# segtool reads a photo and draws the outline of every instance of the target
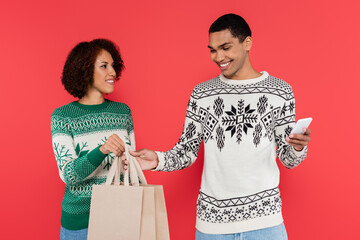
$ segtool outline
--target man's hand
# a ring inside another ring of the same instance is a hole
[[[153,169],[157,167],[159,162],[157,154],[156,155],[155,151],[143,148],[145,149],[134,151],[129,150],[130,155],[131,155],[136,158],[140,165],[142,170],[149,170]],[[125,153],[122,157],[122,161],[124,169],[127,170],[128,165],[128,161],[125,156]]]
[[[121,139],[117,134],[112,134],[99,149],[103,154],[108,154],[111,152],[115,154],[116,156],[120,156],[125,150],[125,146],[123,141]]]
[[[294,147],[295,150],[300,151],[309,143],[310,139],[311,130],[308,128],[304,128],[303,130],[303,134],[290,134],[289,137],[286,138],[286,142]]]

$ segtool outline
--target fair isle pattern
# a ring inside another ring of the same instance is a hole
[[[214,78],[208,81],[198,84],[195,88],[193,92],[193,99],[199,99],[215,95],[228,94],[234,94],[236,95],[243,94],[264,93],[279,96],[285,100],[290,100],[294,98],[292,92],[291,87],[285,82],[281,80],[271,76],[268,77],[268,78],[255,84],[241,85],[230,85],[221,81],[219,77]]]
[[[169,171],[180,170],[191,165],[192,156],[196,156],[202,140],[206,143],[209,141],[215,141],[220,152],[225,147],[227,142],[233,140],[240,145],[246,136],[252,136],[252,142],[256,148],[263,142],[266,137],[270,143],[275,138],[277,143],[280,147],[277,152],[284,165],[289,168],[299,165],[306,158],[306,151],[303,156],[299,157],[294,154],[294,150],[288,146],[283,146],[284,140],[290,133],[280,135],[280,138],[276,137],[275,128],[285,126],[295,122],[295,100],[290,85],[283,81],[271,76],[269,76],[258,83],[235,86],[222,82],[218,77],[199,84],[195,87],[187,106],[186,117],[189,121],[185,123],[183,134],[174,148],[165,153],[165,162],[163,171]],[[273,106],[269,101],[270,95],[274,95],[282,99],[284,105],[278,106]],[[260,94],[256,104],[252,104],[246,101],[246,94]],[[210,106],[200,106],[199,103],[214,96],[217,96]],[[224,96],[237,92],[233,97],[237,101],[229,103],[225,101]]]
[[[77,184],[78,185],[68,186],[67,188],[70,193],[74,196],[91,197],[92,185],[96,185],[100,185],[106,182],[106,177],[103,177],[99,178],[91,178],[87,180],[93,184],[91,185]]]
[[[290,85],[280,79],[270,76],[267,73],[258,78],[243,82],[234,80],[224,79],[220,76],[199,84],[195,87],[188,102],[183,132],[175,146],[167,152],[159,152],[159,167],[155,170],[166,171],[180,170],[190,166],[195,161],[202,142],[204,142],[205,155],[201,187],[208,192],[200,191],[197,206],[197,226],[200,231],[219,234],[229,232],[229,228],[235,231],[256,227],[256,229],[269,227],[267,220],[261,221],[260,218],[281,221],[281,200],[278,187],[279,179],[275,153],[287,168],[297,167],[305,158],[307,153],[307,148],[298,152],[284,141],[290,133],[295,122],[295,99]],[[252,191],[257,193],[246,197],[243,191]],[[259,219],[259,221],[245,222],[250,219]],[[233,197],[228,199],[221,198],[222,195]],[[232,223],[229,227],[221,224]],[[212,197],[211,193],[216,193]]]
[[[86,156],[84,156],[79,159],[78,157],[78,161],[70,161],[66,164],[65,164],[63,168],[64,176],[64,180],[67,184],[71,185],[79,183],[93,172],[94,172],[97,167],[90,163],[86,158]]]
[[[219,200],[206,194],[201,191],[200,190],[199,196],[199,200],[202,201],[206,202],[218,208],[231,207],[244,205],[252,203],[263,199],[269,197],[276,195],[280,195],[279,190],[277,187],[272,189],[263,191],[252,195],[240,197],[221,200]]]
[[[76,102],[68,104],[54,110],[51,119],[51,124],[53,148],[61,179],[65,182],[65,194],[62,203],[62,218],[61,223],[63,227],[73,230],[77,230],[87,228],[92,188],[93,184],[101,184],[105,182],[108,171],[114,158],[114,154],[112,153],[105,155],[100,152],[99,148],[106,140],[111,135],[115,133],[124,137],[133,144],[135,144],[133,123],[130,108],[124,104],[105,100],[104,104],[96,105],[82,105]]]
[[[282,134],[278,134],[280,135],[276,136],[279,148],[277,150],[277,156],[278,154],[280,160],[284,165],[286,168],[290,169],[295,167],[299,165],[299,164],[306,159],[308,149],[306,147],[303,153],[299,156],[296,155],[294,151],[290,145],[285,144]],[[289,128],[287,131],[286,136],[288,136],[293,128]]]
[[[211,223],[226,223],[256,218],[282,212],[281,211],[281,200],[279,190],[278,188],[273,188],[275,189],[266,190],[259,193],[248,196],[241,197],[228,199],[219,200],[204,193],[200,191],[197,204],[197,216],[202,220]]]
[[[80,118],[72,119],[72,123],[66,122],[61,116],[55,116],[52,120],[52,124],[53,128],[56,133],[63,133],[68,131],[68,129],[71,129],[73,136],[81,134],[91,133],[95,130],[99,131],[104,130],[121,129],[125,129],[132,124],[128,114],[122,114],[122,115],[111,113],[97,113],[95,114],[89,114]],[[133,128],[130,128],[129,131],[133,131]]]

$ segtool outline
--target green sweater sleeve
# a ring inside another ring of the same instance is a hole
[[[59,170],[59,174],[62,180],[68,185],[75,185],[81,182],[94,172],[96,168],[100,165],[106,156],[99,150],[99,146],[90,151],[81,151],[81,147],[78,145],[74,147],[74,142],[72,134],[70,128],[70,124],[68,120],[64,117],[59,114],[55,111],[51,118],[51,125],[53,148],[55,156]]]

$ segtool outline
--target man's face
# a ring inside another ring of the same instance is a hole
[[[246,60],[248,56],[248,52],[251,47],[251,38],[247,37],[243,43],[240,43],[239,39],[235,37],[231,34],[230,30],[227,29],[222,31],[210,33],[209,36],[209,47],[211,54],[211,58],[220,68],[224,76],[230,79],[237,79],[237,75],[243,68]],[[248,43],[250,38],[250,44]]]

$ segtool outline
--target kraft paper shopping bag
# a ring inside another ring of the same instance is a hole
[[[90,213],[88,237],[89,240],[107,239],[112,240],[124,239],[129,240],[169,240],[169,233],[166,209],[165,201],[162,186],[158,185],[147,185],[145,177],[137,161],[128,152],[128,148],[127,144],[125,153],[129,162],[128,170],[124,172],[124,185],[120,185],[120,172],[123,170],[121,166],[121,161],[118,157],[114,162],[109,171],[105,185],[94,185],[92,195]],[[141,183],[139,186],[139,179]]]

